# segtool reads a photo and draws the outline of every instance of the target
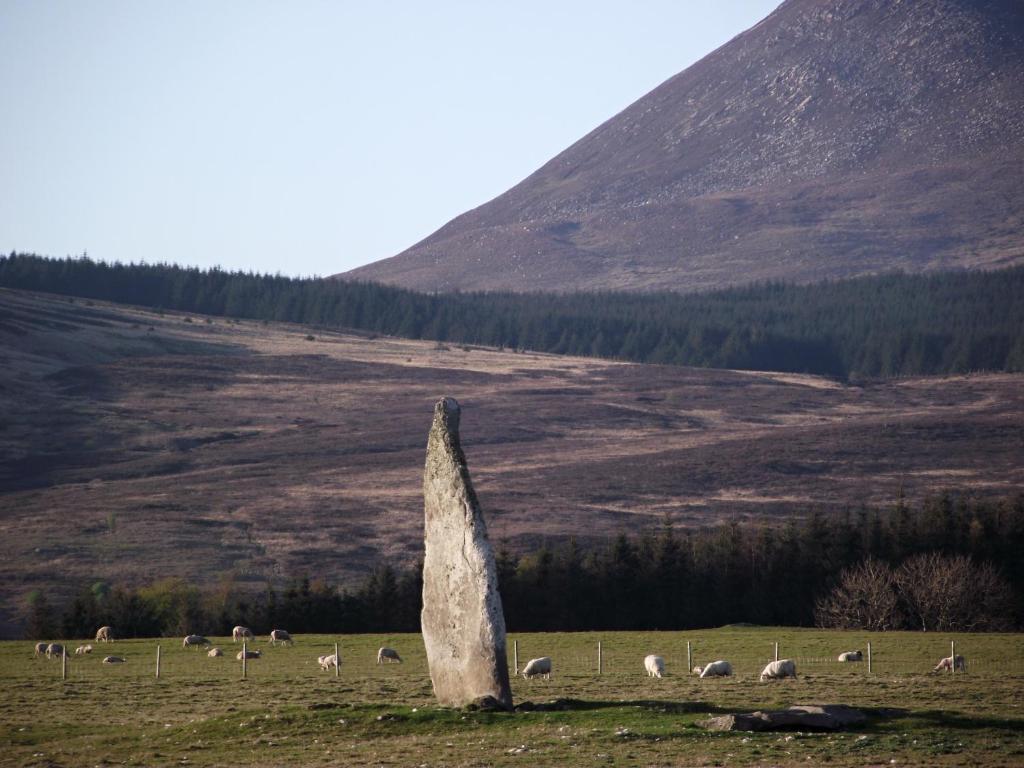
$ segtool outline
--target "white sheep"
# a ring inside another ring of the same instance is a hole
[[[702,672],[702,667],[698,665],[695,665],[692,669],[693,674],[695,674],[699,676]]]
[[[789,659],[784,659],[771,662],[765,667],[760,676],[761,681],[769,679],[781,679],[787,677],[797,678],[795,661]]]
[[[92,644],[87,644],[76,647],[74,653],[76,656],[80,656],[91,653],[93,649]]]
[[[49,643],[45,652],[48,659],[60,658],[64,653],[64,647],[62,644],[54,643]]]
[[[319,664],[322,670],[328,670],[332,667],[337,667],[341,665],[335,653],[318,657]]]
[[[242,640],[252,639],[254,636],[252,630],[246,627],[240,626],[235,626],[232,630],[232,641],[235,642]]]
[[[644,667],[648,677],[662,678],[665,670],[665,665],[663,657],[651,654],[644,657]]]
[[[124,658],[116,656],[108,656],[103,659],[102,664],[116,664],[125,663],[126,661]]]
[[[385,662],[391,663],[394,662],[402,663],[402,660],[397,651],[388,647],[382,647],[378,650],[377,659],[377,664],[381,664]]]
[[[550,679],[552,668],[552,662],[550,657],[539,657],[531,660],[527,663],[522,672],[524,679],[527,679],[543,675],[546,679]]]
[[[733,670],[729,661],[723,660],[717,660],[704,666],[699,675],[702,678],[721,676],[733,676]]]
[[[236,655],[236,659],[240,661],[243,660],[243,654],[245,659],[259,659],[261,656],[261,651],[257,650],[247,649],[243,651],[239,651]]]
[[[114,639],[112,627],[108,626],[102,626],[96,631],[95,642],[110,642]]]
[[[282,643],[293,644],[292,638],[287,631],[279,629],[273,629],[269,636],[271,645],[275,645],[279,642]]]
[[[859,662],[863,660],[863,653],[859,650],[854,651],[850,651],[842,653],[838,656],[838,662]]]
[[[937,664],[933,671],[954,670],[966,672],[966,664],[964,656],[957,654],[955,658],[955,668],[953,657],[945,657]]]
[[[213,647],[207,651],[207,655],[212,658],[217,657],[223,657],[223,651],[217,647]]]
[[[199,635],[190,634],[183,639],[183,648],[196,647],[210,645],[209,639]]]
[[[34,655],[37,657],[45,655],[48,647],[48,643],[42,642],[37,642],[34,647]]]

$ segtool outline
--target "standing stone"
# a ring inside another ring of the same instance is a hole
[[[443,398],[435,406],[433,423],[429,434],[423,485],[425,508],[425,550],[421,623],[429,669],[436,698],[443,706],[464,706],[489,696],[507,710],[513,706],[507,666],[505,627],[494,556],[460,444],[459,435],[460,405],[452,398]]]

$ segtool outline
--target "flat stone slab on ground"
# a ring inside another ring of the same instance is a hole
[[[828,705],[795,705],[784,710],[763,711],[714,717],[702,722],[702,726],[708,730],[727,731],[818,730],[833,731],[860,724],[866,721],[866,715],[861,711],[845,705],[832,704]]]

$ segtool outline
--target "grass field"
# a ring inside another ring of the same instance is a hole
[[[294,647],[270,648],[263,637],[254,643],[265,655],[250,663],[245,681],[230,639],[211,638],[227,652],[223,659],[180,648],[180,639],[116,641],[83,658],[68,658],[68,681],[60,681],[60,662],[33,658],[31,642],[0,643],[0,764],[24,766],[186,765],[261,766],[296,765],[484,766],[695,765],[959,765],[1018,766],[1024,764],[1024,635],[867,634],[785,629],[736,627],[680,633],[575,633],[517,635],[520,663],[540,654],[553,656],[553,679],[512,682],[516,703],[564,701],[556,708],[506,714],[443,710],[434,705],[420,636],[298,636]],[[811,703],[846,703],[869,711],[869,723],[848,733],[707,733],[697,724],[711,714]],[[690,640],[695,663],[729,658],[737,672],[733,679],[701,680],[686,673],[686,642]],[[778,641],[781,656],[797,659],[799,679],[760,684],[757,673],[772,656]],[[948,654],[951,639],[968,660],[968,674],[931,673],[936,660]],[[873,646],[873,674],[863,664],[839,664],[833,660],[840,651],[866,647]],[[642,657],[651,651],[665,656],[668,676],[658,681],[642,674]],[[316,659],[338,641],[343,655],[340,676],[319,670]],[[406,663],[376,666],[375,651],[383,643],[400,650]],[[106,652],[126,657],[124,666],[101,665]],[[161,679],[154,678],[156,643],[163,645]],[[597,675],[597,641],[603,649],[603,674]],[[885,707],[907,710],[901,716],[882,716]]]

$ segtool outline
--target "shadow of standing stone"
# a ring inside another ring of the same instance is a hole
[[[506,656],[506,633],[494,556],[459,441],[460,405],[452,398],[444,398],[436,404],[428,442],[423,485],[425,512],[425,548],[421,625],[434,693],[441,705],[461,707],[491,696],[503,709],[512,709],[512,700]]]

